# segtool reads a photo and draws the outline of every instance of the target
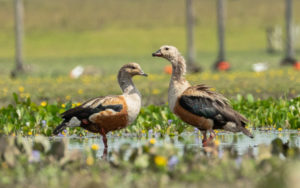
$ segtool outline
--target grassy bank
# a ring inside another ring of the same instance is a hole
[[[102,70],[106,73],[111,74],[115,72],[115,67],[131,61],[139,62],[149,70],[159,74],[161,67],[152,63],[157,61],[150,57],[151,53],[156,50],[163,44],[171,44],[177,46],[184,55],[186,52],[184,0],[167,0],[162,2],[157,0],[150,2],[146,1],[126,0],[100,1],[90,0],[82,2],[78,0],[72,1],[68,0],[43,2],[33,0],[25,2],[25,40],[24,45],[25,53],[25,62],[29,66],[29,74],[42,75],[63,75],[76,65],[90,65]],[[228,1],[228,12],[226,37],[226,43],[228,59],[232,64],[234,70],[250,70],[252,63],[261,62],[268,62],[271,67],[277,67],[283,55],[281,53],[272,55],[266,53],[266,27],[278,25],[283,26],[284,2],[280,0],[272,0],[258,1],[245,0],[243,1]],[[217,41],[216,34],[215,1],[195,1],[196,24],[195,41],[197,52],[197,63],[208,70],[216,58]],[[12,1],[0,0],[0,24],[2,28],[0,32],[0,58],[1,74],[8,75],[13,66],[14,58],[13,10]],[[300,20],[300,16],[295,10],[294,19],[296,25]],[[300,43],[295,40],[295,45],[299,52]],[[299,1],[294,1],[294,7],[299,7]]]
[[[83,102],[88,99],[98,96],[117,94],[121,92],[117,83],[116,76],[117,72],[113,75],[108,76],[96,69],[92,69],[93,74],[81,77],[78,79],[72,79],[66,76],[35,76],[25,77],[13,80],[10,79],[5,76],[0,76],[0,84],[2,88],[0,90],[0,104],[7,105],[13,102],[12,93],[16,92],[22,97],[31,97],[32,101],[38,103],[45,101],[50,103],[57,102],[63,103],[69,100],[76,102]],[[225,73],[216,73],[208,72],[192,75],[187,75],[187,79],[193,84],[197,84],[204,83],[212,87],[230,99],[235,99],[238,94],[246,97],[248,94],[252,94],[255,99],[266,99],[270,97],[275,98],[293,98],[299,95],[300,91],[298,86],[300,81],[299,73],[295,70],[291,69],[284,69],[282,70],[272,70],[265,72],[258,73],[246,71]],[[143,98],[143,104],[146,105],[154,104],[158,105],[165,104],[167,100],[167,93],[170,76],[163,73],[159,74],[152,74],[145,66],[144,71],[148,73],[149,77],[145,78],[139,77],[134,78],[137,88],[141,91]],[[166,64],[157,62],[161,67]]]

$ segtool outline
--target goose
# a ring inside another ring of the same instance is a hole
[[[139,91],[135,86],[131,78],[137,75],[146,76],[148,75],[144,73],[139,64],[135,63],[128,63],[121,67],[118,73],[117,79],[120,87],[123,93],[122,95],[113,95],[102,97],[97,97],[89,100],[85,102],[81,105],[63,112],[61,115],[63,119],[62,123],[55,128],[53,132],[54,136],[58,134],[63,130],[68,127],[81,127],[91,132],[96,133],[101,133],[105,149],[108,147],[106,134],[111,131],[119,130],[133,123],[140,111],[141,105],[141,95]]]
[[[203,146],[207,145],[214,139],[215,135],[214,129],[222,129],[233,132],[241,132],[253,139],[253,135],[244,127],[248,121],[245,117],[233,109],[230,105],[228,100],[222,95],[213,91],[207,86],[203,84],[192,86],[190,84],[185,78],[186,68],[185,60],[176,47],[167,45],[165,45],[151,55],[154,57],[161,57],[166,59],[172,64],[172,73],[169,85],[168,94],[168,103],[170,110],[182,120],[200,130],[203,136],[202,142]],[[211,137],[207,138],[207,130],[210,134]]]

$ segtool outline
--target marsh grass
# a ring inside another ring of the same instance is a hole
[[[15,92],[19,94],[21,98],[30,96],[32,101],[38,103],[45,101],[52,103],[57,102],[63,103],[71,100],[76,103],[84,101],[97,96],[102,96],[122,93],[116,81],[116,73],[113,75],[107,75],[100,70],[94,69],[96,75],[87,75],[83,76],[78,79],[72,79],[66,76],[60,76],[56,75],[48,76],[43,75],[37,76],[26,76],[13,80],[10,79],[5,76],[0,76],[0,84],[2,88],[0,90],[0,104],[7,105],[13,102],[12,93]],[[192,75],[187,75],[187,79],[193,84],[200,84],[205,83],[230,99],[236,99],[238,94],[245,97],[249,94],[253,95],[255,99],[266,99],[270,97],[275,99],[282,98],[293,98],[298,96],[300,92],[298,85],[299,81],[298,71],[291,69],[276,69],[258,73],[246,71],[223,73],[206,72]],[[164,73],[158,74],[152,74],[144,69],[150,76],[146,78],[142,77],[133,78],[137,88],[141,91],[143,98],[143,104],[148,105],[152,104],[159,105],[166,103],[170,76]]]
[[[9,105],[0,109],[1,118],[0,121],[0,133],[7,135],[24,135],[22,136],[42,135],[51,136],[54,129],[62,120],[60,116],[61,113],[73,107],[80,105],[80,103],[74,103],[70,102],[66,103],[54,103],[52,104],[44,101],[39,104],[34,103],[28,98],[23,99],[14,93],[15,105]],[[295,129],[300,128],[300,121],[299,116],[300,104],[299,97],[291,100],[275,100],[271,99],[255,101],[251,95],[248,95],[247,99],[240,96],[237,101],[233,101],[233,108],[246,116],[250,121],[248,126],[253,128],[266,127],[270,127],[276,129]],[[162,135],[171,135],[180,134],[185,130],[193,130],[191,126],[189,126],[180,120],[174,115],[166,105],[160,106],[150,105],[142,108],[139,116],[133,124],[125,129],[118,132],[120,133],[127,132],[138,134],[151,130]],[[83,137],[88,132],[80,128],[72,129],[68,129],[68,134],[71,135],[75,134]]]

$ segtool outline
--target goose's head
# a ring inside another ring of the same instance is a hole
[[[152,54],[153,57],[162,57],[166,59],[171,61],[172,60],[176,59],[180,54],[177,48],[173,46],[165,45],[161,47],[160,48],[160,49],[153,53]]]
[[[120,74],[125,74],[130,76],[131,77],[138,75],[144,76],[148,76],[142,69],[139,64],[135,63],[130,63],[123,65],[120,70],[119,73]]]

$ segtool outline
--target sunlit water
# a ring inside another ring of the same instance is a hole
[[[220,149],[223,149],[229,146],[233,146],[238,152],[240,154],[247,152],[249,148],[252,148],[255,155],[259,151],[257,146],[261,144],[270,145],[273,139],[278,138],[282,139],[283,143],[289,142],[290,146],[295,146],[300,147],[300,131],[294,130],[286,130],[280,131],[270,130],[266,131],[258,130],[253,130],[254,138],[252,139],[242,134],[236,134],[232,133],[224,132],[217,133],[216,139],[220,141]],[[172,137],[168,136],[161,137],[160,134],[152,134],[154,133],[143,134],[143,136],[139,136],[131,134],[122,134],[122,136],[112,135],[114,134],[108,134],[108,152],[113,150],[117,150],[121,145],[125,143],[129,143],[133,147],[137,147],[142,145],[148,142],[151,138],[155,138],[156,142],[155,145],[159,146],[165,144],[172,144],[176,147],[181,151],[184,146],[188,145],[192,147],[197,147],[202,148],[201,135],[198,131],[194,132],[185,132],[177,136]],[[88,136],[84,137],[71,136],[67,137],[68,141],[68,149],[72,150],[77,149],[81,150],[94,144],[98,144],[100,148],[97,154],[98,156],[102,155],[104,146],[102,142],[102,136],[94,134],[89,134]],[[58,137],[54,139],[62,139]]]

